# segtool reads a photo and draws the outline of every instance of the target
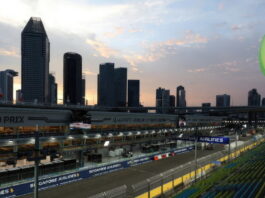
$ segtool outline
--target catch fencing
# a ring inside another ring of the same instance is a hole
[[[169,197],[190,185],[196,181],[204,178],[212,171],[217,168],[221,165],[239,156],[244,152],[252,148],[265,141],[265,137],[253,142],[252,140],[246,142],[242,145],[236,148],[226,151],[220,151],[216,153],[197,159],[197,166],[195,169],[195,162],[193,161],[182,165],[152,177],[128,187],[125,185],[121,187],[116,188],[112,190],[89,197],[90,198],[141,198],[148,198]],[[112,195],[114,191],[116,194]],[[120,195],[118,192],[120,189]]]

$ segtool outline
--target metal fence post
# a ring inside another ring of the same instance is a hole
[[[148,184],[148,198],[150,198],[150,193],[151,189],[150,184],[151,186],[150,181],[150,179],[146,179],[146,180]]]

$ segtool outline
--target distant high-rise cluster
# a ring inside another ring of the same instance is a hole
[[[57,97],[58,87],[54,74],[49,73],[50,51],[50,44],[49,39],[42,22],[40,18],[31,17],[24,28],[21,34],[21,89],[16,91],[16,102],[31,102],[45,104],[56,104],[58,99]],[[104,107],[131,107],[131,111],[142,111],[134,108],[141,107],[140,98],[140,80],[127,80],[127,68],[124,67],[116,68],[114,63],[107,62],[99,65],[99,73],[97,77],[97,105]],[[86,79],[82,71],[82,56],[74,52],[66,52],[63,57],[63,103],[73,105],[86,105]],[[176,95],[170,95],[170,90],[159,87],[156,91],[156,107],[157,113],[175,113],[175,107],[187,107],[186,96],[186,92],[184,87],[180,85],[176,89]],[[14,100],[13,95],[13,79],[19,73],[10,69],[4,71],[0,71],[0,101],[12,102]],[[255,88],[248,92],[248,106],[265,106],[265,98],[261,100],[261,96]],[[216,107],[230,107],[230,95],[224,94],[222,95],[216,95]],[[202,103],[202,112],[209,112],[210,103]]]
[[[174,95],[170,95],[170,90],[169,90],[162,88],[159,87],[156,91],[156,112],[159,113],[173,113],[175,112],[174,108],[175,106],[180,107],[186,107],[186,101],[185,90],[183,86],[178,86],[176,89],[176,98]]]
[[[127,97],[128,99],[128,106],[131,107],[139,107],[139,96],[140,96],[139,92],[140,88],[139,87],[140,83],[139,80],[129,80],[127,84],[127,68],[116,68],[114,67],[114,63],[102,63],[104,64],[100,64],[99,68],[98,81],[98,106],[111,107],[126,107],[127,105]],[[128,98],[127,95],[127,86],[128,88]]]
[[[229,107],[230,105],[230,95],[224,94],[222,95],[217,95],[216,98],[216,107]]]

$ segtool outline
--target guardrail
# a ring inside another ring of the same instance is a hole
[[[51,178],[51,175],[42,177],[39,180],[39,190],[44,190],[50,188],[55,187],[69,183],[78,181],[92,177],[108,173],[126,168],[133,166],[138,165],[152,161],[154,156],[150,155],[152,156],[147,156],[141,157],[134,159],[128,159],[124,161],[96,167],[92,168],[86,168],[80,169],[63,174],[57,175],[53,175]],[[0,194],[0,198],[8,196],[9,197],[14,197],[32,193],[34,187],[34,183],[31,179],[27,181],[20,184],[14,184],[12,185],[8,184],[0,188],[1,192],[4,192],[4,194]],[[194,149],[194,146],[187,147],[175,149],[174,153],[178,154],[181,153],[188,152]]]
[[[130,186],[130,188],[124,188],[127,192],[122,191],[122,196],[118,196],[114,198],[124,198],[128,197],[141,198],[147,198],[166,197],[175,193],[183,189],[193,183],[197,179],[202,179],[206,177],[210,172],[219,166],[239,156],[246,151],[251,149],[261,143],[265,141],[264,136],[262,138],[254,142],[251,140],[246,142],[240,146],[236,149],[232,149],[228,155],[226,151],[221,151],[208,156],[203,157],[197,160],[198,165],[195,173],[194,167],[195,169],[194,162],[190,162],[162,173]],[[99,194],[88,198],[100,198],[111,197],[107,196],[112,190]]]

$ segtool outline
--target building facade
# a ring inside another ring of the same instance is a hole
[[[26,102],[31,102],[44,103],[48,102],[48,94],[49,90],[48,85],[49,68],[50,54],[50,45],[49,40],[42,22],[40,18],[31,17],[23,30],[21,35],[22,39],[21,40],[21,44],[22,78],[21,77],[22,86],[23,100]]]
[[[224,94],[222,95],[217,95],[216,98],[216,107],[229,107],[230,105],[230,95]]]
[[[205,113],[209,112],[209,108],[211,107],[211,103],[202,103],[202,112]]]
[[[186,97],[185,88],[182,86],[178,86],[176,89],[176,106],[179,107],[186,107]]]
[[[3,71],[0,71],[0,100],[9,102],[13,102],[13,78],[18,75],[18,72],[16,72],[13,70],[7,70]]]
[[[139,107],[140,105],[140,80],[128,80],[128,107]]]
[[[118,107],[125,107],[127,103],[127,68],[115,68],[114,71],[114,80],[115,98],[115,106]]]
[[[249,91],[248,94],[248,106],[260,106],[261,104],[261,96],[257,91],[256,89],[253,89]]]
[[[156,91],[156,112],[159,113],[169,113],[170,101],[170,91],[163,88],[161,88],[159,87]]]
[[[174,95],[170,95],[169,99],[170,101],[170,105],[169,103],[170,108],[169,112],[172,113],[176,112],[175,111],[175,109],[174,109],[176,106],[175,101],[176,103],[176,97]]]
[[[78,53],[68,52],[64,54],[64,71],[63,75],[64,95],[64,104],[71,104],[75,105],[82,104],[82,57]]]
[[[55,80],[55,78],[53,74],[49,74],[49,99],[48,103],[53,104],[57,104],[57,84]]]
[[[16,103],[19,103],[23,101],[23,98],[21,89],[17,90],[16,91]]]
[[[114,77],[114,63],[102,63],[104,64],[100,64],[99,68],[98,83],[98,106],[102,106],[113,107],[115,106],[115,96]]]
[[[80,104],[85,105],[86,103],[86,80],[84,75],[82,78],[82,103]]]

